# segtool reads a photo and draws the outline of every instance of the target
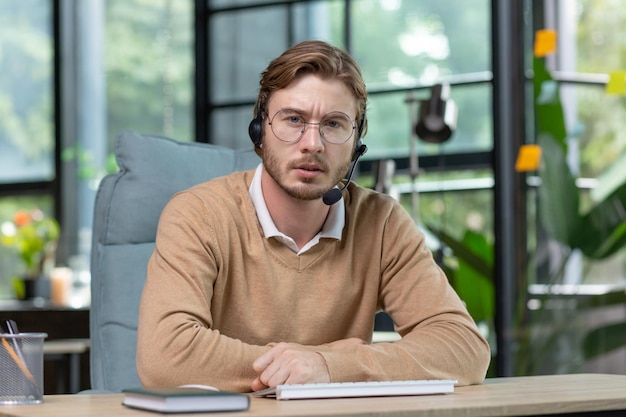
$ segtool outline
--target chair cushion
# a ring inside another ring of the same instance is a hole
[[[208,144],[179,142],[166,138],[142,135],[128,131],[121,134],[116,143],[115,153],[121,176],[118,176],[117,192],[119,196],[110,207],[110,217],[116,221],[109,225],[104,240],[107,244],[148,242],[154,240],[158,218],[163,208],[174,193],[210,179],[236,171],[250,168],[258,163],[259,159],[252,150],[240,151]]]
[[[139,301],[146,276],[146,266],[153,249],[160,212],[173,194],[201,182],[239,170],[251,169],[259,163],[259,157],[251,150],[236,150],[208,144],[178,142],[171,139],[126,131],[117,136],[115,152],[120,171],[104,178],[100,184],[95,201],[91,263],[91,375],[92,389],[119,392],[124,388],[139,385],[135,364],[136,340]]]

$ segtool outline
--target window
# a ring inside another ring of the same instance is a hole
[[[3,29],[0,34],[0,60],[3,70],[0,75],[0,224],[9,219],[18,208],[38,207],[60,220],[62,232],[57,254],[58,264],[88,264],[94,197],[100,178],[108,172],[117,168],[111,155],[116,135],[122,130],[130,129],[143,133],[167,136],[184,141],[194,140],[193,95],[193,0],[162,0],[147,2],[140,0],[105,0],[75,3],[45,0],[0,3],[0,19]],[[0,298],[14,297],[10,282],[13,276],[21,274],[14,253],[0,246]]]
[[[625,252],[620,239],[620,225],[604,227],[602,222],[614,220],[610,210],[623,210],[624,203],[623,192],[626,182],[622,159],[626,148],[624,90],[613,92],[607,90],[608,75],[615,73],[624,84],[624,25],[626,14],[616,1],[596,2],[588,0],[564,2],[534,2],[537,19],[529,30],[549,29],[557,31],[557,50],[535,63],[534,80],[543,77],[537,68],[544,65],[552,79],[543,82],[540,87],[541,93],[535,101],[535,119],[541,122],[533,130],[534,139],[545,147],[555,139],[559,146],[543,159],[544,169],[538,171],[540,177],[529,176],[528,266],[528,294],[526,324],[527,339],[518,345],[519,370],[524,373],[617,372],[624,372],[624,342],[619,337],[625,325],[623,306],[626,283]],[[589,222],[585,214],[594,207],[598,210],[600,222]],[[559,126],[564,130],[564,137],[546,133]],[[575,181],[573,192],[561,193]],[[617,252],[604,251],[617,243]],[[614,199],[609,193],[622,189]],[[562,152],[565,163],[561,165],[558,157]],[[562,123],[557,115],[562,110],[564,116]],[[549,102],[552,110],[545,110]]]
[[[598,3],[585,0],[579,0],[546,8],[545,28],[554,28],[558,34],[558,49],[553,55],[546,57],[545,64],[554,79],[558,81],[560,100],[563,109],[568,146],[567,156],[571,172],[577,177],[581,193],[580,213],[585,212],[602,200],[602,194],[626,181],[620,160],[626,150],[626,108],[623,98],[624,92],[613,94],[607,91],[608,75],[614,72],[621,74],[626,65],[623,58],[623,46],[620,39],[624,32],[623,25],[626,20],[626,13],[614,11],[610,6],[611,2]],[[570,269],[570,275],[564,279],[569,283],[626,284],[626,272],[624,266],[624,251],[620,252],[610,259],[602,260],[603,268],[595,260],[581,259],[587,266]]]
[[[12,219],[17,210],[39,208],[49,214],[54,212],[53,183],[55,176],[54,153],[55,149],[54,124],[53,63],[52,10],[48,1],[37,0],[29,0],[20,2],[0,2],[0,24],[3,29],[0,33],[0,65],[2,69],[0,76],[0,224]],[[7,271],[21,272],[19,263],[9,249],[0,245],[0,298],[12,297],[11,276]]]
[[[40,0],[31,0],[22,2],[3,2],[0,6],[0,20],[3,30],[0,36],[1,59],[3,71],[0,80],[0,183],[6,183],[51,181],[55,175],[54,171],[53,78],[53,46],[51,16],[51,8],[49,2]]]
[[[453,169],[462,179],[478,175],[493,178],[484,154],[492,151],[493,139],[491,112],[491,61],[490,3],[486,0],[472,0],[459,9],[454,1],[346,0],[257,2],[249,1],[235,3],[212,1],[208,5],[209,63],[206,70],[211,83],[205,98],[210,121],[207,136],[210,142],[236,148],[250,147],[247,130],[257,92],[260,73],[271,60],[292,44],[307,39],[321,39],[348,50],[360,64],[369,93],[368,121],[370,126],[365,140],[369,149],[361,164],[361,181],[373,181],[363,177],[373,168],[372,161],[394,159],[400,174],[407,171],[411,141],[415,141],[411,126],[418,100],[428,98],[432,84],[443,81],[452,84],[451,97],[459,108],[458,128],[450,141],[440,146],[419,142],[416,147],[422,167],[435,171]],[[397,175],[399,189],[409,192],[406,175]],[[460,219],[451,226],[460,233],[466,227],[467,219]],[[443,178],[425,175],[429,190]],[[427,205],[420,212],[438,217]],[[481,174],[462,171],[473,165]],[[484,214],[484,200],[476,211]],[[446,181],[455,179],[456,174],[446,176]],[[452,161],[462,161],[462,169],[458,166]],[[485,219],[484,224],[491,225],[492,219]]]

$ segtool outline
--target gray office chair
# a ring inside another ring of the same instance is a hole
[[[91,354],[91,390],[118,392],[127,387],[140,385],[135,366],[136,342],[139,300],[146,276],[147,261],[153,250],[158,220],[164,206],[173,194],[201,182],[239,170],[251,169],[259,163],[259,158],[252,150],[238,151],[214,145],[178,142],[167,138],[143,135],[128,131],[118,135],[115,152],[120,171],[104,178],[99,187],[95,201],[91,263],[91,308],[90,312]]]

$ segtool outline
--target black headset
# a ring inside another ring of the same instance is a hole
[[[249,135],[255,147],[260,147],[262,141],[262,137],[263,121],[262,112],[259,111],[249,125],[248,130]]]
[[[250,137],[255,147],[260,147],[262,143],[263,119],[261,110],[259,111],[249,124],[248,131]],[[358,125],[357,132],[358,137],[352,159],[353,162],[367,151],[367,147],[363,142],[361,137],[366,123],[366,116],[365,112]]]

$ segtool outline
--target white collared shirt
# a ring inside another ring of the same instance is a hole
[[[330,238],[340,240],[345,221],[345,207],[342,199],[338,202],[330,206],[329,212],[320,232],[299,250],[294,240],[278,230],[270,215],[264,199],[261,184],[261,177],[263,169],[262,163],[257,167],[249,189],[250,196],[256,211],[257,216],[264,232],[265,238],[269,238],[274,237],[288,247],[294,252],[299,255],[305,252],[319,242],[320,238]]]

